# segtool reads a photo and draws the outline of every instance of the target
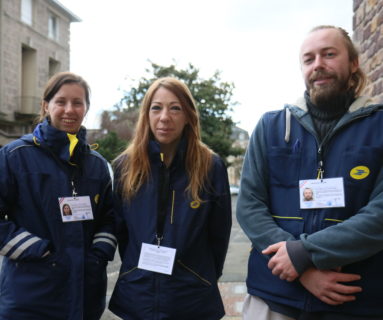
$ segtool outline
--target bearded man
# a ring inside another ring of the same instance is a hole
[[[252,243],[252,249],[249,259],[247,283],[248,293],[244,303],[243,320],[289,320],[293,319],[324,320],[350,320],[383,319],[383,158],[383,104],[372,104],[367,97],[360,96],[365,84],[365,76],[359,66],[358,53],[347,32],[341,28],[332,26],[320,26],[311,30],[302,44],[300,54],[301,68],[306,87],[303,98],[279,111],[266,113],[255,128],[244,161],[240,191],[237,203],[237,219]],[[306,206],[301,195],[305,188],[315,189],[315,202]]]

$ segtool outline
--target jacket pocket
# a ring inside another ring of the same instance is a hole
[[[137,269],[138,269],[138,267],[134,267],[130,269],[124,272],[123,272],[120,274],[118,279],[122,279],[127,276],[131,273]]]
[[[199,280],[199,282],[206,286],[210,286],[212,285],[211,282],[206,279],[199,274],[191,268],[184,264],[181,260],[177,260],[177,262],[184,270],[188,271],[188,273],[192,275],[197,279]]]
[[[293,148],[281,147],[271,147],[269,157],[269,162],[270,184],[278,186],[284,186],[297,187],[297,181],[299,176],[301,160],[301,156],[300,152],[294,152]]]
[[[128,319],[146,319],[152,317],[150,308],[145,311],[143,306],[150,306],[153,302],[155,292],[154,289],[154,281],[153,272],[151,272],[134,267],[130,267],[125,271],[121,271],[113,291],[109,306],[112,311],[116,311],[121,315],[126,314]]]
[[[66,261],[70,261],[63,256],[52,254],[40,260],[28,261],[20,261],[18,262],[7,259],[3,261],[3,267],[1,281],[1,293],[3,301],[7,301],[11,304],[13,309],[26,310],[43,310],[48,313],[50,312],[59,313],[63,315],[67,314],[70,303],[70,295],[68,282],[69,274],[69,267]],[[4,306],[6,310],[8,306]]]
[[[84,292],[84,319],[99,319],[104,311],[106,303],[107,277],[106,273],[107,261],[101,259],[96,256],[90,252],[87,256],[85,260],[85,269]]]
[[[302,234],[303,233],[304,225],[304,221],[303,217],[295,216],[279,216],[273,215],[273,217],[275,221],[278,225],[280,227],[284,230],[288,232],[298,239],[301,233]]]
[[[331,226],[335,225],[344,221],[344,220],[332,218],[324,218],[321,223],[321,229],[324,229]]]

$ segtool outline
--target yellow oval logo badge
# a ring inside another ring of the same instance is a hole
[[[96,194],[94,198],[95,203],[98,204],[100,196],[99,194]]]
[[[350,175],[353,179],[360,180],[366,178],[370,173],[370,169],[365,166],[358,166],[351,169],[350,174]]]
[[[190,204],[190,207],[194,209],[199,208],[200,206],[200,202],[196,200],[194,202],[193,200]]]

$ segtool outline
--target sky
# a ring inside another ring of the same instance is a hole
[[[237,125],[251,133],[262,114],[267,111],[281,109],[285,103],[292,103],[303,94],[304,86],[299,63],[299,52],[301,43],[309,30],[318,25],[329,24],[342,27],[352,35],[353,0],[228,0],[111,0],[107,1],[89,0],[60,0],[58,1],[83,21],[71,24],[70,59],[70,70],[84,77],[88,82],[92,90],[91,105],[85,124],[87,128],[98,128],[100,115],[104,109],[111,109],[122,97],[124,91],[130,90],[140,78],[148,76],[145,70],[151,67],[150,61],[163,66],[174,64],[179,68],[185,68],[191,63],[198,69],[201,78],[208,79],[217,71],[221,72],[221,81],[232,82],[235,86],[232,100],[238,102],[231,115]]]

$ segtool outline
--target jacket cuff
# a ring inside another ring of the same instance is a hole
[[[96,234],[95,233],[93,241],[92,248],[95,252],[101,253],[99,254],[95,254],[106,260],[112,261],[117,247],[117,241],[116,237],[112,234],[107,232],[100,232]]]
[[[306,271],[309,268],[314,266],[312,260],[310,253],[305,249],[301,241],[299,240],[295,240],[297,241],[288,241],[286,242],[286,246],[287,252],[292,263],[298,274],[300,275]]]
[[[40,259],[43,255],[50,247],[50,240],[42,239],[32,234],[27,231],[22,231],[9,240],[4,246],[0,248],[0,255],[5,256],[12,260],[18,261]]]

